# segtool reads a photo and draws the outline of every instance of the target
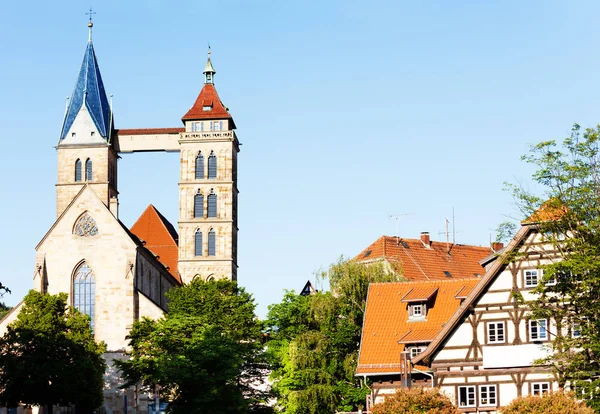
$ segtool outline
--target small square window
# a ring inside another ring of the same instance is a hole
[[[205,111],[210,111],[212,108],[212,106],[203,106],[202,110]]]
[[[75,137],[76,135],[75,131],[74,133],[73,131],[71,134],[71,137]]]
[[[541,319],[539,320],[533,320],[529,321],[529,327],[530,339],[533,341],[544,340],[548,339],[547,324],[547,319]]]
[[[505,343],[505,324],[502,320],[502,322],[491,322],[487,324],[488,343]]]
[[[497,385],[480,385],[479,388],[479,406],[497,406]]]
[[[459,408],[470,407],[475,407],[476,403],[476,393],[475,386],[458,386],[458,404]]]
[[[549,393],[550,389],[550,383],[548,382],[542,382],[538,383],[533,383],[532,386],[532,394],[535,395],[544,395]]]
[[[412,319],[424,319],[426,315],[426,308],[424,304],[410,304],[409,307],[409,318]]]
[[[95,132],[93,131],[91,131],[91,136],[95,136]]]
[[[536,287],[538,283],[539,279],[539,271],[536,269],[532,270],[525,270],[524,273],[524,283],[525,287]]]
[[[571,334],[572,338],[579,338],[581,337],[581,333],[580,324],[578,323],[573,323],[572,328],[572,332]]]
[[[416,357],[416,356],[422,352],[423,352],[424,348],[422,347],[417,346],[415,347],[411,347],[410,350],[411,359]]]

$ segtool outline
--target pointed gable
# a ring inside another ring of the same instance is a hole
[[[178,272],[178,236],[176,231],[172,224],[151,204],[150,204],[130,229],[133,234],[144,242],[144,247],[157,256],[157,260],[165,266],[176,280],[181,284],[181,279]]]
[[[479,262],[490,255],[490,247],[464,245],[433,241],[426,244],[419,239],[407,239],[396,237],[382,236],[356,256],[354,260],[366,262],[377,260],[385,260],[392,264],[398,265],[403,277],[410,280],[423,280],[476,278],[486,273],[485,269]]]
[[[227,109],[221,101],[213,84],[206,83],[203,87],[194,104],[188,112],[183,116],[182,121],[190,120],[211,119],[228,119],[232,121],[232,118]]]
[[[83,60],[74,90],[72,94],[62,128],[60,139],[63,140],[73,125],[78,114],[84,104],[100,135],[107,141],[111,125],[109,104],[97,61],[92,41],[88,40]]]

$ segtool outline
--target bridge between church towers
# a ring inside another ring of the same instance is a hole
[[[115,131],[115,148],[118,153],[149,152],[180,152],[180,141],[191,142],[201,142],[204,140],[231,142],[237,138],[234,131],[202,132],[186,132],[184,128],[147,128],[145,129],[119,129]]]

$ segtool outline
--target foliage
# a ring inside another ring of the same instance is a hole
[[[508,406],[501,410],[501,414],[594,414],[594,410],[589,407],[583,402],[575,400],[572,393],[557,392],[547,395],[541,396],[534,396],[520,397],[512,401]]]
[[[194,280],[190,284],[170,290],[167,295],[170,300],[168,313],[159,320],[144,319],[135,323],[128,337],[131,347],[130,360],[116,362],[127,382],[124,386],[139,383],[145,391],[151,392],[158,386],[161,397],[169,402],[169,413],[217,412],[222,413],[266,412],[260,403],[267,397],[255,387],[261,383],[266,367],[264,363],[261,326],[254,314],[255,305],[252,296],[234,282],[223,280],[205,282],[200,280]]]
[[[96,343],[90,327],[90,318],[67,306],[67,294],[50,295],[31,290],[24,299],[24,303],[15,321],[8,328],[7,332],[0,340],[0,404],[6,406],[15,406],[19,403],[42,405],[66,405],[75,404],[82,412],[101,406],[103,399],[103,379],[105,364],[102,355],[105,350],[105,345]]]
[[[281,303],[271,305],[265,325],[270,338],[268,344],[268,353],[273,370],[271,376],[281,409],[290,414],[323,414],[356,410],[363,407],[368,390],[366,386],[360,386],[354,376],[357,360],[360,336],[369,282],[396,281],[400,279],[398,274],[387,267],[384,263],[364,264],[341,259],[319,276],[330,281],[331,292],[322,292],[307,296],[297,295],[293,292],[286,292]]]
[[[517,226],[514,222],[510,221],[504,221],[497,226],[496,232],[496,236],[495,241],[500,242],[507,243],[513,238],[517,231]]]
[[[516,185],[510,186],[523,212],[527,222],[537,226],[545,241],[553,246],[559,258],[544,267],[542,280],[535,291],[540,295],[530,304],[533,318],[549,318],[557,329],[550,330],[554,354],[542,362],[553,367],[561,387],[568,383],[573,384],[586,395],[592,395],[600,386],[600,320],[597,316],[600,312],[600,175],[599,127],[581,132],[579,126],[575,124],[569,137],[559,144],[554,141],[542,142],[532,147],[529,155],[522,158],[537,167],[533,177],[534,181],[544,189],[544,194],[538,196]],[[600,411],[600,401],[589,399],[588,404]],[[574,331],[579,331],[582,335],[573,335]]]
[[[12,308],[11,306],[7,306],[5,303],[1,302],[0,303],[0,320],[4,318],[9,312]]]
[[[434,414],[458,414],[460,411],[456,409],[448,397],[440,393],[439,389],[421,388],[416,388],[402,389],[398,390],[394,395],[386,397],[383,403],[377,404],[372,407],[372,414],[419,414],[423,413]]]

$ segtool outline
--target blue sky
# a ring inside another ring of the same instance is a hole
[[[498,224],[517,213],[509,194],[502,190],[504,180],[528,185],[531,169],[519,160],[532,143],[565,137],[575,121],[586,127],[600,122],[600,81],[597,20],[600,4],[593,1],[353,1],[126,1],[94,1],[94,42],[105,86],[113,94],[116,128],[177,127],[201,88],[207,45],[210,41],[218,91],[234,117],[242,146],[239,169],[240,204],[239,282],[257,297],[259,316],[265,316],[267,305],[280,301],[284,289],[300,289],[319,270],[343,255],[352,257],[383,234],[394,235],[395,223],[389,214],[408,214],[398,219],[399,235],[416,239],[423,230],[441,241],[446,217],[451,218],[454,207],[457,242],[486,245]],[[56,2],[7,2],[0,13],[0,125],[3,144],[0,166],[3,182],[1,257],[4,269],[0,280],[14,291],[5,301],[15,305],[32,285],[35,246],[55,220],[56,145],[64,111],[65,99],[72,91],[87,40],[86,12],[91,4],[71,0]],[[129,227],[151,202],[175,224],[178,218],[178,154],[124,154],[119,165],[120,216]]]

